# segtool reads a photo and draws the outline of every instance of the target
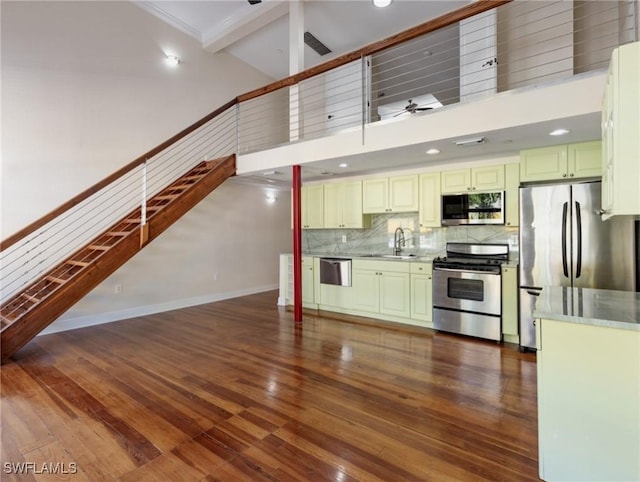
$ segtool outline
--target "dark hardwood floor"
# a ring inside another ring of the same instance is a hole
[[[302,326],[294,326],[292,313],[277,307],[275,291],[186,309],[39,337],[16,355],[14,361],[2,366],[2,481],[50,480],[195,481],[277,480],[324,481],[512,481],[537,480],[536,356],[519,352],[515,347],[423,330],[401,330],[340,321],[306,313]],[[20,463],[32,463],[18,475]]]

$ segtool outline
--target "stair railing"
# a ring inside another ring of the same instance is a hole
[[[2,242],[0,257],[0,289],[3,302],[61,262],[109,228],[120,219],[137,209],[141,210],[141,228],[145,225],[147,218],[147,201],[169,184],[202,161],[220,158],[234,153],[237,145],[236,133],[237,113],[234,100],[195,123],[129,164]]]

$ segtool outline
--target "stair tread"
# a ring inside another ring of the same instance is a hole
[[[117,236],[122,237],[126,236],[130,234],[130,232],[126,231],[109,231],[107,234],[107,235],[112,236]]]
[[[75,265],[73,266],[85,267],[92,263],[89,262],[73,260],[67,260],[66,263],[68,264]]]
[[[176,194],[170,194],[166,195],[158,195],[151,199],[155,200],[172,200],[178,197],[180,195]]]
[[[38,298],[34,296],[26,294],[27,293],[21,293],[21,295],[20,296],[34,303],[39,303],[41,300]]]
[[[45,279],[59,284],[64,284],[69,280],[67,280],[60,278],[55,277],[50,275],[49,275],[45,277]]]
[[[93,245],[88,245],[87,248],[92,250],[107,251],[111,249],[111,246],[99,245],[91,244]]]

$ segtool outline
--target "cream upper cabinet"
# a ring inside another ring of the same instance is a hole
[[[302,210],[301,215],[303,228],[315,229],[324,227],[324,217],[323,213],[324,201],[324,192],[323,185],[321,184],[301,188],[301,198]]]
[[[333,183],[324,185],[324,228],[362,228],[370,226],[370,221],[367,217],[363,217],[362,208],[362,181],[350,181],[352,182]]]
[[[520,181],[527,182],[569,179],[601,176],[601,144],[599,140],[581,143],[569,144],[525,150],[521,151],[520,160]]]
[[[318,229],[324,227],[324,189],[322,184],[306,186],[301,187],[301,224],[303,229]],[[291,215],[291,226],[293,230],[293,190],[291,198],[292,204]]]
[[[363,191],[363,213],[411,212],[418,211],[419,200],[418,189],[418,175],[408,175],[388,178],[368,179],[363,181],[362,187]]]
[[[568,145],[568,173],[569,177],[583,178],[586,177],[598,177],[602,175],[602,145],[601,141],[586,142],[573,144]]]
[[[505,226],[510,227],[515,227],[519,226],[519,190],[520,176],[519,171],[520,167],[518,163],[505,164]]]
[[[471,191],[479,191],[502,190],[505,186],[505,177],[504,164],[497,166],[489,166],[449,171],[445,171],[441,173],[441,190],[442,194],[459,193]]]
[[[556,146],[524,150],[520,154],[520,180],[523,182],[562,179],[568,176],[567,172],[568,162],[566,144],[560,146]]]
[[[604,219],[617,215],[640,215],[640,207],[640,129],[640,41],[613,49],[603,103],[602,120],[603,157],[602,168],[602,207]]]
[[[441,176],[439,172],[434,173],[427,173],[419,175],[419,224],[421,228],[426,227],[441,227]]]

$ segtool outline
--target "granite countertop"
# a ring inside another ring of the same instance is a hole
[[[620,291],[580,288],[558,287],[544,287],[536,302],[533,313],[534,317],[562,321],[640,331],[640,293]]]
[[[445,256],[445,253],[420,254],[416,255],[409,253],[404,253],[404,257],[410,254],[412,255],[409,257],[398,258],[386,256],[382,253],[378,254],[348,253],[338,253],[340,254],[325,252],[304,252],[303,256],[340,258],[359,259],[370,259],[394,261],[432,262],[435,258]],[[510,255],[509,259],[503,266],[511,268],[518,268],[519,258],[516,253],[515,257]]]
[[[372,260],[398,261],[421,262],[432,262],[432,260],[439,256],[438,254],[426,255],[416,255],[409,253],[403,253],[402,257],[394,257],[388,256],[392,253],[367,254],[359,253],[340,253],[340,254],[321,252],[307,252],[302,254],[304,256],[323,257],[340,258]]]

